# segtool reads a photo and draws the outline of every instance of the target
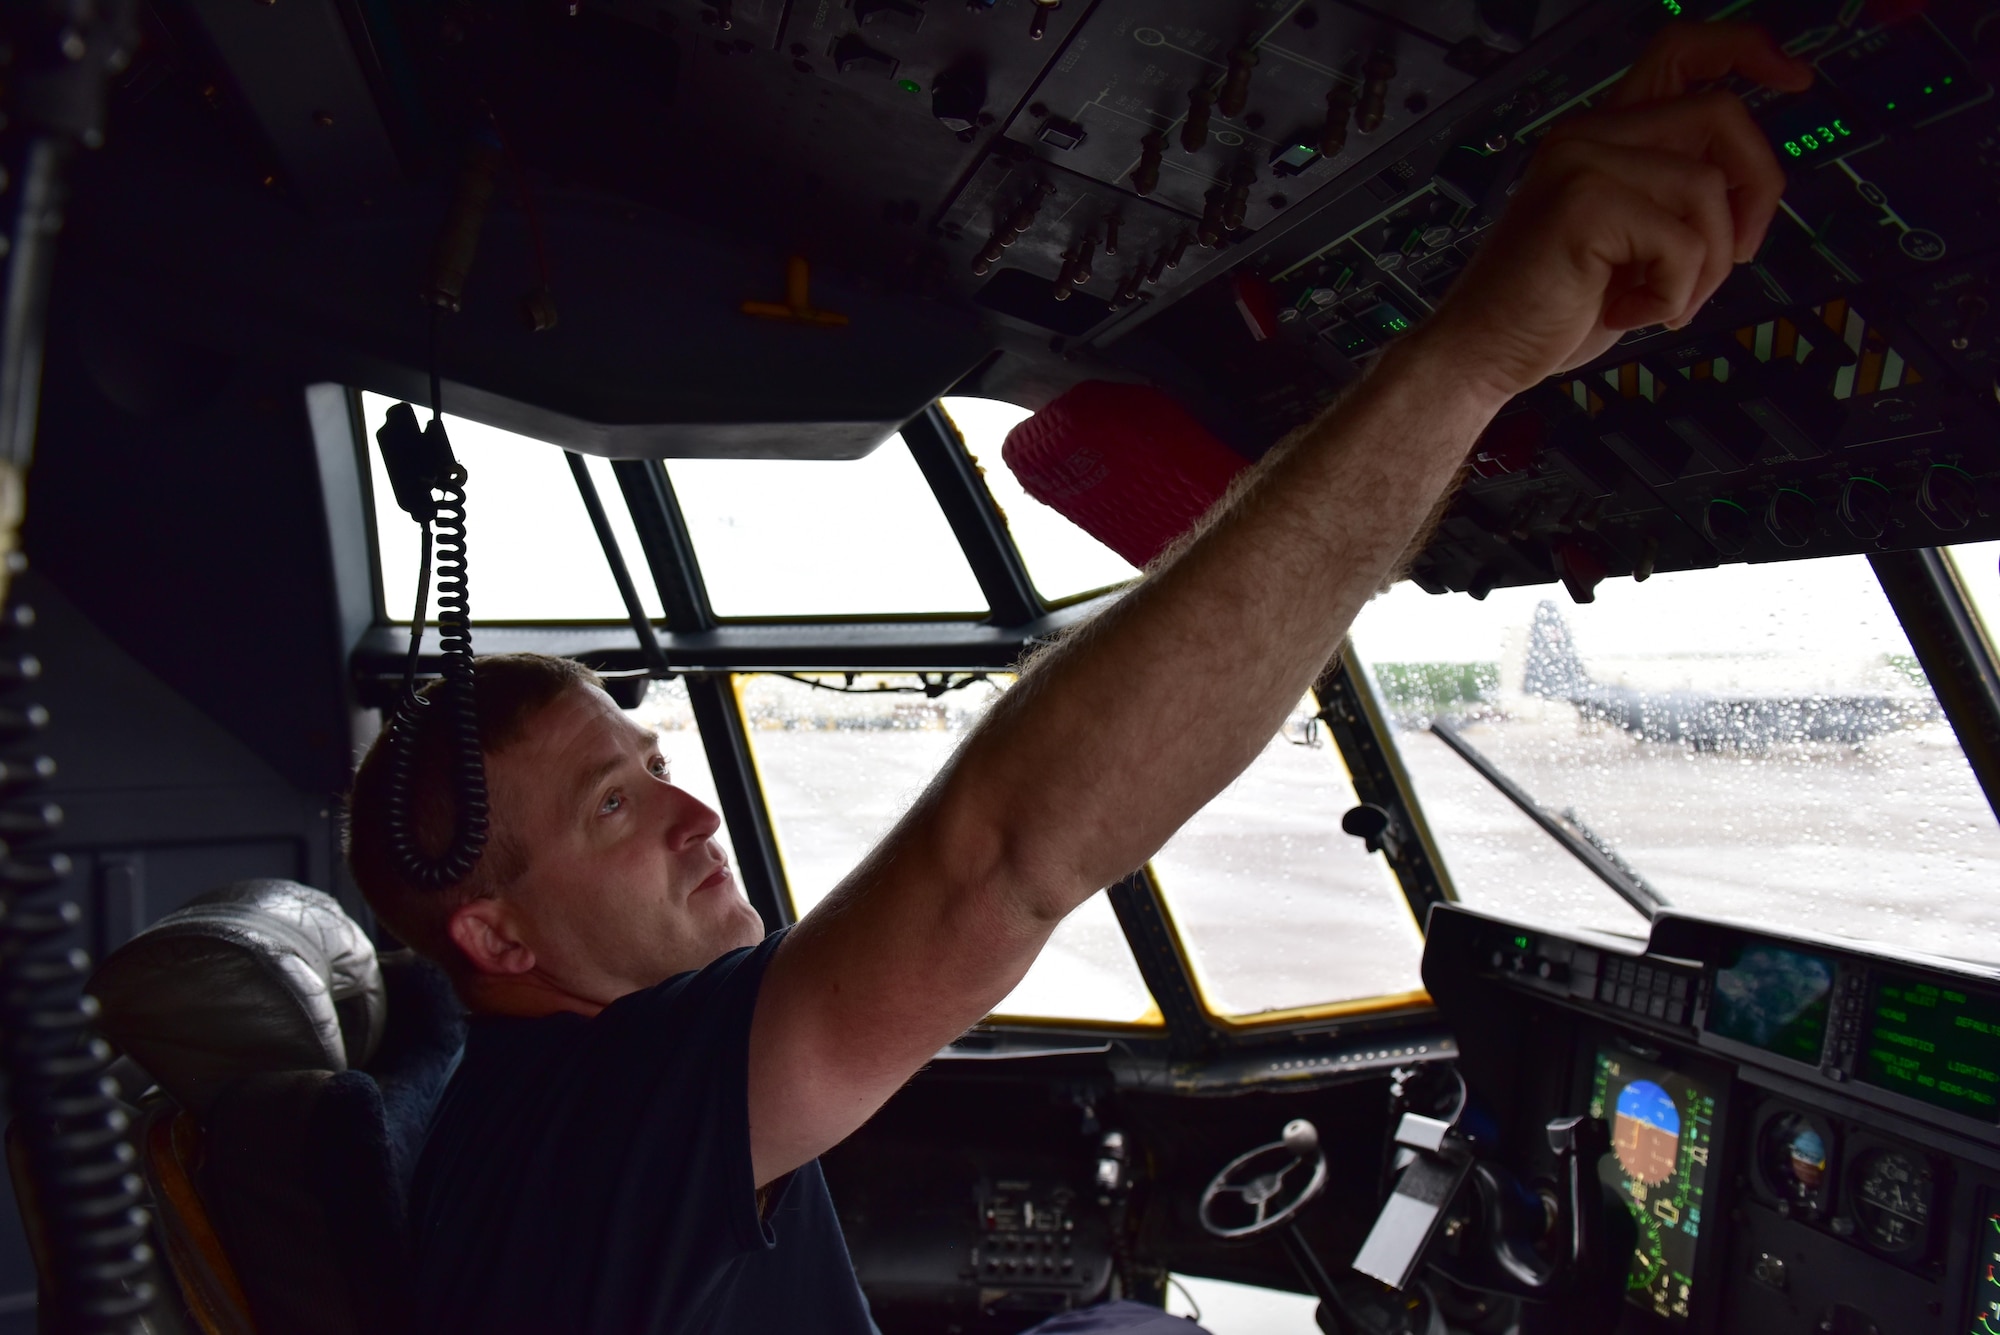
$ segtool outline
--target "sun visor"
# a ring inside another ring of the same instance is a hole
[[[1030,495],[1061,513],[1135,566],[1144,567],[1201,518],[1249,463],[1227,447],[1166,393],[1149,386],[1088,380],[1072,388],[1009,432],[1001,456]]]

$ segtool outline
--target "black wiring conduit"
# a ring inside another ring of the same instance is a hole
[[[31,607],[11,600],[0,620],[0,1061],[7,1082],[9,1164],[28,1217],[39,1223],[34,1240],[40,1274],[37,1329],[62,1335],[120,1335],[144,1330],[161,1289],[130,1117],[107,1070],[113,1051],[93,1029],[98,1005],[84,992],[92,961],[79,940],[84,914],[73,891],[73,861],[56,847],[64,812],[45,792],[57,765],[40,747],[49,712],[32,699],[41,684],[41,662],[22,640],[35,621]],[[39,420],[39,393],[55,241],[62,230],[70,162],[77,152],[103,143],[111,77],[124,70],[137,39],[132,0],[17,0],[0,11],[0,42],[8,54],[0,130],[0,205],[8,217],[4,298],[0,302],[0,594],[24,566],[16,545]]]

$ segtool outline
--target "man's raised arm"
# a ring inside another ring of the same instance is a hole
[[[944,1044],[987,1013],[1021,978],[1059,920],[1091,894],[1139,866],[1261,751],[1451,486],[1474,440],[1510,396],[1607,350],[1622,331],[1651,323],[1683,324],[1762,240],[1784,180],[1761,135],[1733,95],[1686,90],[1734,70],[1777,87],[1803,88],[1811,76],[1752,29],[1714,25],[1669,30],[1628,74],[1611,107],[1558,128],[1538,154],[1505,216],[1440,311],[1400,342],[1325,416],[1272,453],[1181,547],[1105,613],[1044,655],[994,707],[941,774],[881,845],[793,931],[769,966],[751,1036],[750,1108],[753,1154],[761,1185],[844,1139]]]

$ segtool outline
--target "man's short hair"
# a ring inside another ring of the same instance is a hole
[[[359,764],[348,796],[345,849],[351,874],[379,920],[404,942],[460,980],[467,970],[465,958],[448,934],[449,919],[458,907],[471,900],[496,894],[526,870],[527,856],[508,829],[505,811],[494,801],[487,844],[479,863],[465,880],[448,887],[429,889],[403,876],[393,851],[388,787],[392,726],[385,726]],[[522,738],[532,717],[574,686],[602,686],[599,674],[571,659],[536,653],[484,655],[476,660],[476,711],[483,753],[488,762]],[[450,784],[450,739],[440,680],[427,684],[421,693],[434,703],[423,711],[417,730],[411,809],[416,845],[428,858],[440,855],[450,842],[456,807]]]

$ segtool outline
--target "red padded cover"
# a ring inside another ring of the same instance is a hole
[[[1147,386],[1089,380],[1074,387],[1008,433],[1001,457],[1031,496],[1054,508],[1135,565],[1143,567],[1202,516],[1248,462],[1220,442],[1165,393]]]

